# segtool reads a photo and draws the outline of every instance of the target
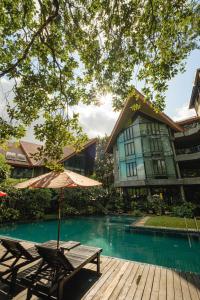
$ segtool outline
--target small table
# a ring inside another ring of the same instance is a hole
[[[80,242],[74,241],[70,241],[64,242],[66,241],[60,241],[59,244],[60,249],[64,251],[64,250],[68,250],[68,251],[76,247],[76,246],[80,245]],[[41,246],[48,247],[54,249],[58,248],[57,247],[57,241],[55,240],[50,240],[46,242],[45,242],[39,245]]]

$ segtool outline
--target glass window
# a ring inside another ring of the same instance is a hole
[[[158,123],[147,123],[147,130],[148,134],[152,135],[150,134],[156,134],[156,135],[160,133],[160,129],[159,125],[161,124]]]
[[[124,130],[124,140],[126,141],[134,138],[132,137],[134,136],[133,133],[133,126],[132,126],[128,127],[128,128]]]
[[[125,150],[125,154],[126,156],[130,156],[130,155],[134,154],[135,150],[134,152],[134,143],[132,142],[130,143],[128,143],[124,144]]]
[[[152,153],[153,152],[157,152],[162,151],[162,142],[160,138],[152,138],[150,141],[150,145]]]
[[[154,174],[158,174],[161,175],[166,174],[166,167],[165,160],[163,159],[159,159],[157,160],[153,160],[153,164]]]
[[[136,163],[134,162],[130,162],[132,163],[126,163],[126,169],[127,177],[132,177],[137,175]]]

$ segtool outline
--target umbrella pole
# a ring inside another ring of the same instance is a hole
[[[63,188],[61,188],[59,200],[58,198],[58,228],[57,243],[57,249],[59,249],[60,238],[60,234],[61,220],[61,203],[63,199]]]

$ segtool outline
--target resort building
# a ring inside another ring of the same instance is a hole
[[[44,165],[43,160],[39,161],[35,159],[33,155],[38,152],[38,148],[42,146],[41,145],[24,141],[20,141],[19,143],[15,143],[9,142],[7,145],[6,150],[0,149],[0,153],[4,154],[6,159],[7,163],[12,166],[12,178],[29,178],[37,176],[49,171]],[[96,147],[97,139],[90,139],[83,147],[83,148],[80,152],[76,152],[72,147],[68,146],[63,149],[63,156],[60,161],[64,166],[65,168],[79,173],[85,175],[89,175],[93,174],[96,151]]]
[[[199,201],[200,191],[200,70],[197,70],[195,82],[190,103],[190,108],[195,107],[197,115],[184,121],[175,122],[165,114],[161,112],[156,113],[149,102],[146,102],[142,94],[136,91],[137,96],[130,97],[126,102],[113,130],[107,145],[106,151],[114,154],[114,170],[115,186],[122,189],[123,193],[136,197],[152,195],[156,194],[163,198],[171,200],[175,198],[177,199]],[[133,111],[131,107],[136,103],[140,105],[139,110]]]

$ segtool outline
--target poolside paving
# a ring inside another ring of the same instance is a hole
[[[101,275],[97,276],[96,271],[96,266],[92,264],[88,264],[82,271],[74,276],[70,281],[66,283],[64,291],[64,300],[114,300],[116,299],[121,300],[189,300],[200,300],[200,276],[196,274],[180,272],[173,270],[153,265],[145,264],[111,257],[101,256]],[[22,290],[12,299],[17,300],[26,300],[26,290]],[[34,244],[25,242],[24,244],[27,248]],[[7,299],[0,294],[0,300]],[[32,300],[39,299],[36,297],[32,297]],[[0,245],[0,254],[1,256],[2,249]]]

